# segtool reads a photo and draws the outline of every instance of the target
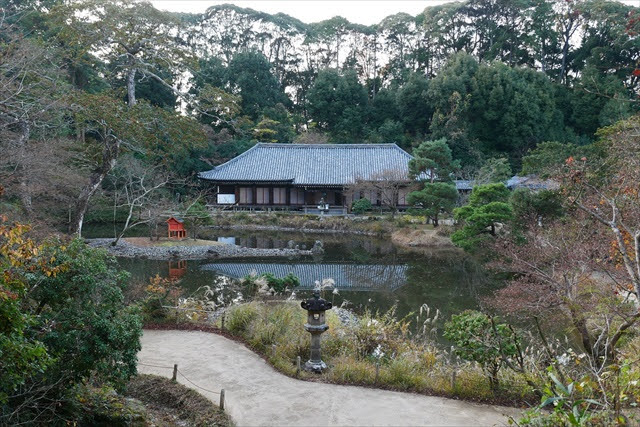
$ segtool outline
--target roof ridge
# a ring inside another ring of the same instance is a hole
[[[396,147],[402,150],[396,143],[330,143],[324,144],[320,143],[314,144],[292,143],[264,143],[260,142],[253,147],[270,148],[325,148],[337,149],[344,148],[394,148]]]
[[[253,146],[249,148],[249,149],[229,160],[228,161],[214,167],[208,171],[199,172],[198,175],[204,174],[205,173],[210,172],[216,169],[229,164],[232,164],[238,160],[246,155],[260,145],[262,143],[258,143]]]

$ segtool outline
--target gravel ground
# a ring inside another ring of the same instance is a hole
[[[107,249],[109,253],[117,257],[138,258],[142,258],[159,260],[178,259],[185,260],[208,259],[240,258],[245,257],[290,257],[307,256],[312,254],[311,250],[291,249],[261,249],[240,247],[236,245],[192,246],[148,247],[135,246],[128,242],[120,240],[116,246],[111,245],[113,239],[86,239],[87,244],[94,247]]]

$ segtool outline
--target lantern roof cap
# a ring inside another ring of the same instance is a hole
[[[301,302],[301,307],[306,310],[311,311],[324,311],[328,310],[332,308],[332,303],[321,298],[318,291],[315,291],[312,298]]]

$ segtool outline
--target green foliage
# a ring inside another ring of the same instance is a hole
[[[562,383],[552,369],[549,369],[548,376],[550,380],[543,389],[542,403],[536,408],[527,412],[521,421],[523,425],[549,426],[556,425],[562,425],[578,427],[593,425],[603,425],[602,414],[593,413],[593,409],[598,409],[604,406],[602,403],[593,399],[580,397],[583,386],[572,381],[566,385]],[[546,411],[551,408],[551,412]],[[606,414],[607,419],[610,416]]]
[[[2,226],[0,230],[0,264],[5,272],[0,279],[0,316],[2,331],[0,338],[0,350],[3,362],[0,366],[0,402],[3,416],[8,423],[26,422],[48,408],[39,406],[54,399],[63,400],[74,386],[91,378],[121,387],[136,371],[136,357],[140,348],[141,322],[136,310],[125,305],[122,291],[127,275],[119,270],[114,259],[107,256],[104,251],[87,248],[81,240],[74,240],[68,246],[57,240],[51,240],[39,246],[25,238],[23,228]],[[11,415],[21,405],[30,408]]]
[[[483,152],[488,153],[507,153],[513,158],[518,151],[522,152],[542,141],[563,138],[562,114],[556,106],[553,84],[547,77],[530,69],[509,67],[502,63],[496,62],[491,64],[480,66],[474,77],[472,96],[472,103],[469,110],[470,132],[479,139]]]
[[[408,194],[407,201],[412,207],[412,213],[421,214],[430,218],[435,226],[438,226],[438,218],[441,213],[448,213],[452,211],[458,198],[458,193],[454,184],[442,182],[426,182],[422,190],[412,192]]]
[[[501,202],[506,203],[509,198],[510,192],[504,183],[492,183],[474,187],[470,195],[468,205],[472,207],[477,207],[494,202]]]
[[[276,293],[281,293],[288,289],[288,290],[292,290],[295,288],[300,286],[300,279],[292,273],[288,273],[285,277],[279,278],[272,273],[264,273],[259,275],[255,275],[251,274],[246,276],[242,279],[242,283],[253,292],[258,291],[263,293],[267,293],[271,290]]]
[[[451,175],[459,166],[459,162],[453,160],[451,149],[448,147],[446,139],[443,138],[438,140],[422,142],[413,152],[414,158],[409,161],[409,171],[412,177],[416,177],[433,182],[435,181],[448,182],[452,179]],[[422,174],[427,175],[422,178]]]
[[[544,177],[558,170],[570,156],[577,156],[580,148],[572,144],[565,144],[557,142],[544,142],[539,144],[533,149],[528,152],[522,159],[522,175],[538,174]]]
[[[476,183],[481,184],[506,182],[513,174],[508,159],[502,157],[498,158],[489,158],[479,170],[475,179]]]
[[[214,221],[205,205],[198,201],[197,201],[190,204],[184,214],[184,219],[185,227],[187,230],[191,229],[193,239],[197,238],[200,228],[205,225],[211,225]]]
[[[427,134],[429,122],[432,112],[427,95],[429,86],[429,82],[423,74],[417,73],[412,73],[405,84],[398,89],[396,97],[398,110],[406,131],[413,135],[419,136]]]
[[[509,202],[513,209],[514,217],[517,221],[529,219],[540,220],[550,220],[560,217],[564,214],[563,202],[564,200],[562,195],[559,191],[543,190],[535,192],[527,188],[517,188],[510,194]]]
[[[460,52],[451,56],[437,75],[430,82],[428,94],[429,100],[435,107],[435,111],[431,120],[430,129],[433,138],[446,138],[454,157],[460,160],[463,166],[478,166],[481,156],[476,137],[470,133],[469,109],[471,105],[474,76],[478,67],[478,61],[472,56],[464,52]]]
[[[505,358],[516,356],[519,343],[519,338],[512,327],[503,323],[497,323],[496,319],[477,311],[469,310],[457,315],[453,315],[450,321],[445,322],[444,337],[453,342],[456,354],[465,360],[479,363],[487,373],[491,384],[494,389],[498,387],[498,373],[503,364]]]
[[[64,363],[58,367],[70,380],[77,381],[90,377],[102,377],[120,385],[136,372],[136,355],[140,348],[141,323],[135,309],[125,307],[122,291],[128,274],[118,270],[115,260],[106,256],[104,252],[87,248],[82,241],[75,240],[63,252],[58,248],[59,242],[44,248],[42,255],[60,265],[66,265],[65,271],[53,277],[44,275],[32,279],[41,284],[32,290],[31,297],[45,307],[39,313],[41,324],[56,324],[60,326],[42,338],[51,354]]]
[[[271,273],[266,273],[261,276],[266,279],[268,287],[274,289],[278,293],[284,292],[287,288],[291,290],[296,287],[300,286],[300,282],[299,278],[292,273],[289,273],[285,276],[281,278],[277,277]]]
[[[508,202],[510,192],[504,184],[500,183],[475,186],[470,196],[468,205],[454,210],[454,217],[462,224],[462,228],[453,233],[451,237],[454,244],[468,251],[472,252],[479,248],[483,242],[487,241],[491,236],[495,236],[498,224],[503,224],[512,220],[514,216],[512,207]]]
[[[255,121],[265,107],[273,107],[279,103],[287,105],[289,101],[275,76],[271,72],[271,65],[265,56],[261,53],[256,51],[237,52],[229,63],[226,77],[234,91],[242,97],[242,111]]]
[[[307,108],[314,122],[318,123],[319,127],[329,132],[334,140],[341,142],[355,142],[362,137],[365,110],[367,105],[367,94],[365,88],[360,84],[356,73],[350,70],[343,73],[332,69],[327,69],[319,72],[313,84],[307,94]]]
[[[234,308],[233,308],[227,317],[227,321],[226,326],[231,333],[241,335],[246,332],[250,325],[259,314],[256,306],[251,304],[245,304]]]
[[[366,198],[362,198],[353,202],[351,209],[352,212],[359,215],[372,210],[372,204],[370,200]]]

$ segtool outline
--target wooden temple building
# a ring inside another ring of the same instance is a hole
[[[397,192],[397,208],[407,208],[406,195],[411,191],[410,186],[415,182],[408,178],[408,163],[413,157],[395,144],[297,144],[259,143],[240,155],[208,171],[199,173],[199,177],[216,186],[216,196],[213,205],[247,209],[270,210],[299,210],[315,214],[320,210],[346,213],[354,201],[360,198],[367,198],[376,206],[381,206],[384,199],[378,191],[353,191],[354,183],[387,178],[379,178],[391,174],[406,183],[406,187]]]

